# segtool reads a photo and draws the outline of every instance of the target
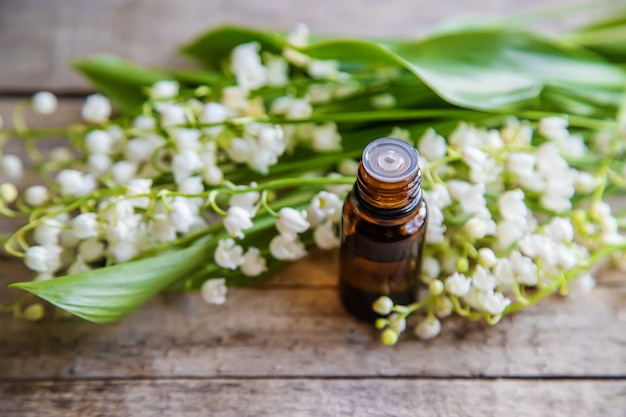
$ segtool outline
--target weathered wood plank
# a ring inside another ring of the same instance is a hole
[[[266,380],[178,380],[142,381],[15,382],[0,384],[0,408],[4,417],[39,417],[43,410],[49,417],[130,416],[136,417],[173,416],[186,416],[239,417],[244,416],[267,417],[286,416],[293,417],[392,416],[396,417],[411,416],[494,416],[513,415],[521,417],[537,417],[550,416],[623,417],[626,409],[626,382],[622,380],[608,381],[513,380],[413,380],[409,379],[335,380],[272,379]]]
[[[462,0],[449,0],[437,3],[436,7],[427,0],[398,0],[382,2],[373,2],[369,0],[345,0],[340,2],[329,0],[278,0],[261,2],[252,0],[188,0],[175,2],[166,0],[113,0],[104,2],[96,0],[3,0],[0,7],[0,91],[35,91],[39,89],[49,89],[57,91],[89,91],[86,83],[69,69],[68,62],[74,59],[99,52],[112,52],[145,64],[162,65],[181,64],[181,59],[175,57],[176,47],[218,24],[233,23],[287,30],[299,22],[306,22],[314,33],[353,36],[415,36],[451,17],[471,13],[500,15],[538,8],[570,4],[569,0],[527,0],[523,2],[512,0],[482,0],[469,2]],[[562,17],[557,24],[551,23],[550,28],[566,26],[577,16]],[[599,0],[594,3],[599,7],[614,0]]]
[[[391,348],[382,346],[377,339],[377,333],[370,325],[358,322],[344,312],[334,288],[271,289],[245,288],[230,291],[228,303],[220,307],[205,305],[197,294],[159,296],[119,324],[100,326],[76,320],[48,321],[32,324],[14,320],[5,315],[0,317],[0,378],[206,377],[227,376],[257,377],[270,376],[439,376],[443,377],[562,376],[626,377],[626,286],[597,289],[592,293],[569,299],[551,299],[530,310],[505,319],[494,328],[480,323],[466,323],[459,320],[446,320],[441,336],[431,341],[421,342],[407,334],[398,346]]]

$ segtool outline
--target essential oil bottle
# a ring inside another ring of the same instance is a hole
[[[420,171],[417,151],[409,143],[393,138],[381,138],[371,142],[364,150],[357,174],[357,180],[343,207],[340,259],[340,279],[339,288],[341,300],[349,312],[362,319],[372,321],[379,317],[372,309],[372,304],[379,296],[386,295],[399,304],[407,304],[416,301],[427,221],[427,208],[422,196]]]

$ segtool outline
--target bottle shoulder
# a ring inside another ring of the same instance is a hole
[[[361,207],[353,196],[349,196],[344,205],[342,223],[347,232],[353,231],[365,235],[369,235],[374,237],[381,236],[403,236],[416,234],[426,227],[428,214],[428,210],[426,202],[422,200],[413,211],[400,217],[385,218],[376,216]]]

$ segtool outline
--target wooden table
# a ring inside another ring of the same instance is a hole
[[[496,327],[452,319],[445,321],[441,336],[425,343],[407,333],[396,347],[382,347],[375,330],[345,314],[336,294],[336,253],[313,252],[307,259],[291,265],[265,285],[230,291],[226,306],[207,306],[197,294],[159,296],[121,323],[103,326],[72,319],[28,323],[0,314],[0,417],[59,416],[453,416],[626,416],[626,281],[622,272],[602,272],[594,292],[562,298],[555,296],[532,309],[506,318]],[[260,26],[276,23],[285,29],[300,20],[308,20],[317,31],[365,34],[412,34],[466,3],[460,0],[445,2],[439,7],[404,13],[381,2],[354,0],[344,2],[258,2],[240,0],[229,2],[186,1],[187,8],[166,0],[147,2],[114,1],[102,2],[13,0],[0,4],[0,111],[6,120],[17,100],[45,87],[62,94],[61,109],[54,118],[31,118],[32,126],[57,125],[77,120],[85,84],[63,69],[67,58],[101,50],[115,50],[145,62],[166,63],[174,61],[169,45],[179,43],[209,24],[221,20],[249,21]],[[19,262],[0,259],[0,300],[10,296],[3,284],[28,278],[29,273]],[[513,1],[498,2],[476,1],[475,8],[505,12],[521,7]],[[150,35],[166,42],[146,42]],[[344,12],[358,5],[354,16]],[[171,21],[170,13],[187,24]],[[208,17],[193,12],[195,6]],[[396,2],[408,8],[410,1]]]

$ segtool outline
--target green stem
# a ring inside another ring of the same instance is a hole
[[[509,314],[535,304],[539,301],[562,287],[563,281],[568,282],[578,276],[585,271],[591,268],[601,260],[614,253],[626,250],[626,242],[620,244],[607,246],[599,250],[591,256],[588,263],[584,265],[580,265],[570,270],[564,274],[564,280],[556,280],[547,285],[542,289],[533,294],[532,296],[527,298],[527,302],[525,303],[518,302],[510,305],[504,310],[503,314]]]

